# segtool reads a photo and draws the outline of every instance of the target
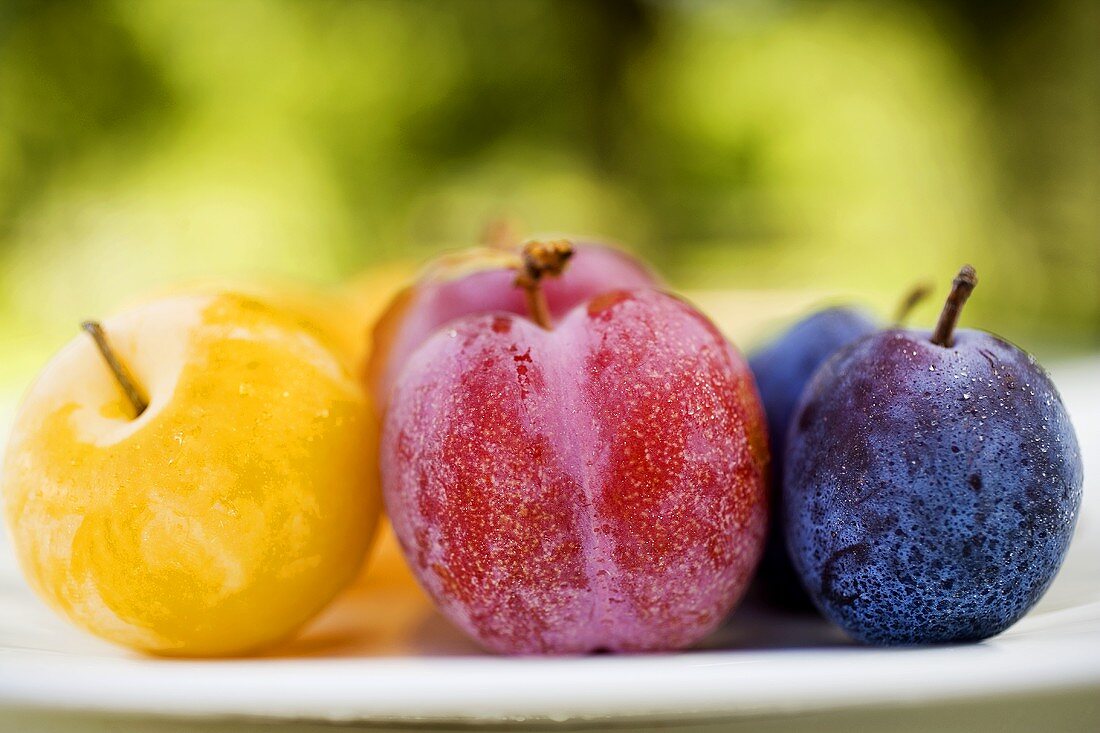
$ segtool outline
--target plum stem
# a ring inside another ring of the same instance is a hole
[[[105,332],[100,323],[93,321],[86,321],[81,324],[81,328],[91,336],[104,360],[127,398],[134,409],[136,420],[148,407],[148,401],[128,369],[120,360],[108,341]]]
[[[927,282],[922,282],[913,286],[905,295],[899,303],[895,312],[894,321],[895,325],[899,327],[904,326],[914,308],[931,294],[932,286]]]
[[[531,319],[544,329],[551,330],[552,323],[545,295],[540,285],[542,278],[546,276],[556,277],[561,275],[574,252],[572,244],[566,240],[553,240],[551,241],[530,241],[524,245],[522,253],[522,264],[515,280],[515,285],[523,289],[525,293],[527,306]]]
[[[978,282],[975,269],[969,265],[964,265],[953,281],[952,287],[931,338],[931,342],[937,345],[945,347],[954,346],[954,331],[963,307]]]

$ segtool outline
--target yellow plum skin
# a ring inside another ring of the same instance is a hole
[[[80,335],[53,359],[24,398],[8,445],[2,481],[6,519],[23,570],[32,587],[55,609],[81,627],[105,639],[146,652],[176,656],[238,655],[258,651],[291,635],[355,576],[375,529],[381,508],[376,467],[377,425],[369,400],[346,362],[299,316],[245,295],[185,295],[155,301],[103,322],[109,341],[149,396],[150,407],[137,419],[89,337]]]

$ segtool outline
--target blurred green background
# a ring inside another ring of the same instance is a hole
[[[378,262],[420,258],[474,241],[487,220],[504,214],[522,220],[530,231],[601,235],[639,249],[678,288],[803,293],[863,301],[885,311],[913,281],[932,280],[939,288],[916,318],[930,323],[953,274],[964,260],[976,264],[982,281],[964,321],[994,330],[1045,356],[1100,346],[1100,2],[1015,2],[746,0],[741,2],[432,2],[264,1],[33,2],[4,0],[0,19],[0,382],[25,381],[52,351],[76,333],[76,323],[174,280],[216,275],[267,274],[332,284]]]

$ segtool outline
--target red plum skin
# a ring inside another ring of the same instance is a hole
[[[571,654],[602,650],[624,652],[679,649],[700,640],[726,617],[746,589],[762,550],[767,522],[767,439],[763,412],[746,362],[707,319],[686,302],[652,289],[607,292],[570,311],[553,330],[545,330],[523,317],[501,312],[452,321],[417,350],[396,384],[386,418],[382,446],[383,487],[389,514],[410,566],[443,613],[487,649],[514,654]]]

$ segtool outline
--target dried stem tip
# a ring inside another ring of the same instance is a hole
[[[84,321],[81,326],[93,339],[99,351],[123,392],[134,409],[134,418],[138,417],[148,408],[148,401],[144,394],[125,365],[119,360],[116,354],[109,344],[102,326],[96,321]]]
[[[954,280],[952,289],[946,301],[931,339],[932,343],[948,348],[954,344],[954,332],[963,306],[977,284],[977,275],[973,267],[969,265],[964,265]]]
[[[540,286],[541,279],[547,276],[556,277],[561,275],[574,252],[572,244],[565,240],[544,241],[531,241],[524,245],[522,253],[522,264],[515,281],[516,286],[524,290],[526,297],[528,310],[532,319],[542,327],[549,330],[552,324],[545,296]]]

